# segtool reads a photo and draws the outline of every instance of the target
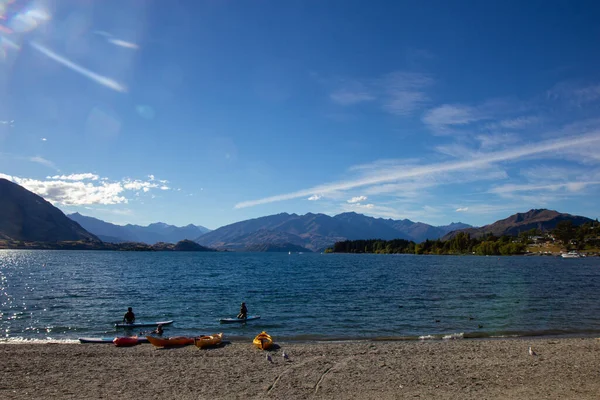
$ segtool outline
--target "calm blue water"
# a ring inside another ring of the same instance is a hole
[[[545,334],[598,334],[600,330],[600,258],[568,259],[549,257],[476,257],[381,255],[347,255],[248,253],[152,253],[76,251],[5,251],[0,251],[0,339],[74,340],[81,336],[113,336],[124,331],[113,329],[113,323],[121,319],[128,306],[133,307],[138,322],[174,319],[176,323],[166,329],[167,335],[196,335],[223,332],[230,338],[252,337],[264,329],[278,339],[416,338],[429,335],[439,338],[463,333],[465,337]],[[262,319],[243,325],[220,325],[217,319],[236,316],[241,301],[246,301],[250,314],[260,314]]]

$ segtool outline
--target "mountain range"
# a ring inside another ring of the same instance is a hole
[[[458,232],[465,232],[476,238],[486,234],[515,236],[520,233],[534,228],[543,231],[553,230],[560,221],[570,221],[576,226],[593,221],[588,218],[545,209],[533,209],[524,213],[518,213],[495,223],[478,228],[459,222],[444,226],[434,226],[414,221],[374,218],[352,212],[332,216],[309,213],[302,215],[283,213],[237,222],[212,231],[200,226],[191,225],[179,227],[158,222],[147,226],[131,225],[120,226],[77,213],[66,216],[63,212],[41,197],[6,179],[0,179],[0,248],[23,248],[21,242],[28,242],[26,248],[76,248],[131,249],[120,244],[110,245],[105,243],[137,242],[139,249],[154,250],[208,250],[196,246],[189,239],[200,245],[216,249],[243,251],[320,251],[338,241],[366,239],[404,239],[421,242],[427,239],[449,239]],[[185,241],[174,246],[164,244]],[[160,242],[159,247],[147,247]]]
[[[444,236],[441,240],[447,240],[451,238],[459,232],[463,232],[467,233],[473,238],[479,238],[487,234],[492,234],[498,237],[504,235],[513,236],[517,236],[521,233],[532,229],[536,229],[543,232],[556,228],[557,224],[562,221],[570,221],[575,226],[579,226],[594,220],[580,216],[576,216],[569,214],[546,209],[532,209],[527,212],[515,214],[507,218],[482,227],[476,228],[473,227],[451,232]]]
[[[399,238],[421,242],[427,239],[437,239],[454,230],[471,227],[468,224],[456,223],[445,226],[433,226],[408,220],[395,220],[370,217],[352,212],[332,216],[309,213],[302,215],[284,213],[252,219],[231,224],[202,235],[195,240],[201,245],[220,249],[237,250],[246,250],[251,249],[258,245],[267,243],[278,246],[283,249],[290,247],[301,247],[311,251],[318,251],[332,245],[337,241],[375,238],[388,240]]]
[[[67,215],[71,220],[75,221],[85,229],[93,233],[104,242],[114,243],[133,242],[138,242],[152,244],[161,242],[170,243],[176,243],[186,239],[193,240],[210,231],[210,230],[204,227],[190,224],[183,227],[179,227],[159,222],[144,226],[128,224],[123,226],[110,223],[91,217],[82,215],[77,213]]]
[[[12,182],[5,179],[0,179],[0,240],[48,242],[67,241],[81,241],[100,242],[99,238],[90,233],[76,222],[66,217],[63,212],[41,197]]]

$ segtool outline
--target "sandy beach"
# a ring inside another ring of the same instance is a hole
[[[118,348],[111,345],[69,344],[0,344],[0,398],[11,399],[54,398],[202,399],[265,398],[297,399],[320,398],[363,399],[433,398],[450,399],[598,399],[600,392],[600,340],[591,338],[538,338],[533,339],[429,341],[416,342],[372,341],[345,343],[279,343],[279,348],[265,353],[244,342],[229,343],[220,348],[200,350],[193,346],[173,349],[156,349],[148,343],[129,348]],[[538,355],[533,357],[527,353],[530,345]],[[283,351],[290,355],[287,361],[282,357]],[[272,363],[266,359],[266,353],[272,357]]]

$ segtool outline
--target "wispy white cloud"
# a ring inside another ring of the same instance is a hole
[[[412,199],[422,199],[426,197],[429,189],[442,186],[454,186],[473,182],[484,181],[492,181],[497,182],[508,178],[507,172],[499,166],[488,165],[471,170],[464,170],[448,172],[446,171],[441,171],[413,178],[408,178],[397,183],[389,183],[373,185],[361,190],[368,195],[390,195],[397,198]]]
[[[82,173],[78,174],[62,175],[48,176],[47,179],[64,180],[80,181],[83,180],[98,180],[99,176],[95,174],[89,173]]]
[[[597,169],[591,169],[586,167],[568,166],[570,167],[554,165],[550,163],[543,164],[539,164],[520,169],[519,174],[524,178],[530,182],[545,182],[549,183],[566,182],[582,179],[590,179],[594,180],[597,176],[600,180],[600,171]]]
[[[402,116],[410,115],[411,114],[428,102],[429,98],[424,92],[412,91],[391,91],[389,97],[384,104],[384,109],[390,113]]]
[[[529,192],[552,191],[556,191],[562,189],[564,189],[569,192],[578,192],[591,185],[600,185],[600,181],[577,181],[573,182],[569,182],[549,184],[507,184],[494,187],[487,192],[502,195],[511,195],[517,192]]]
[[[479,135],[475,137],[480,143],[481,149],[487,149],[496,148],[500,146],[517,143],[521,140],[516,134],[506,133],[501,134],[497,134]]]
[[[457,104],[445,104],[428,111],[423,116],[422,121],[432,129],[435,133],[442,134],[453,133],[452,127],[460,126],[469,124],[473,122],[484,120],[490,117],[475,108],[470,106]]]
[[[85,209],[99,213],[109,214],[123,216],[131,216],[135,214],[133,210],[129,208],[118,208],[98,207],[94,207],[84,206]],[[111,221],[106,221],[107,222],[109,222],[116,223]],[[70,206],[66,208],[70,208],[73,206]]]
[[[105,31],[98,30],[93,32],[95,34],[104,37],[110,43],[116,45],[120,47],[137,50],[140,47],[135,43],[116,38],[110,33]]]
[[[350,89],[340,89],[330,94],[331,100],[338,104],[345,106],[357,104],[363,102],[375,100],[375,97],[363,90],[354,91]]]
[[[47,141],[47,138],[41,138],[42,141]]]
[[[455,211],[471,215],[479,215],[502,214],[510,214],[523,211],[523,202],[515,202],[507,203],[507,200],[503,200],[503,204],[490,204],[488,203],[484,204],[472,203],[467,206],[457,208]]]
[[[109,38],[112,37],[112,36],[113,35],[108,32],[100,30],[96,30],[96,31],[92,32],[97,35]]]
[[[138,45],[132,42],[124,41],[125,40],[115,39],[113,39],[115,38],[107,40],[111,43],[116,45],[120,47],[137,50],[139,47]]]
[[[377,160],[373,162],[362,164],[354,165],[347,170],[351,171],[376,171],[378,174],[380,170],[390,168],[408,167],[409,166],[418,164],[420,160],[416,158],[410,159],[383,159]]]
[[[430,75],[421,73],[397,71],[386,76],[382,81],[382,85],[385,90],[386,96],[384,100],[384,109],[393,114],[404,116],[409,115],[421,108],[430,101],[429,97],[424,90],[435,82]]]
[[[392,114],[403,116],[409,115],[421,108],[430,100],[425,90],[435,82],[430,75],[422,73],[402,71],[395,71],[379,78],[360,81],[356,80],[336,80],[335,88],[330,94],[330,99],[336,103],[344,106],[348,106],[366,102],[377,102],[383,110]]]
[[[316,194],[311,196],[306,200],[312,201],[316,201],[321,199],[323,197],[320,195],[316,195]]]
[[[547,92],[547,97],[554,100],[561,100],[573,105],[580,107],[593,102],[600,100],[600,84],[592,84],[584,85],[573,82],[560,82]]]
[[[55,170],[57,171],[59,170],[57,166],[51,161],[39,156],[35,156],[33,157],[29,157],[28,160],[32,162],[40,164]]]
[[[405,214],[398,213],[398,210],[392,207],[370,204],[362,205],[364,204],[354,203],[355,204],[342,203],[339,208],[336,212],[357,212],[364,213],[371,216],[376,217],[390,218],[397,219],[405,218]]]
[[[106,87],[119,92],[126,92],[127,90],[125,86],[110,78],[101,75],[83,67],[62,56],[61,56],[42,45],[35,42],[30,42],[31,47],[53,60],[78,73]]]
[[[360,203],[366,200],[367,200],[367,196],[357,196],[355,197],[350,198],[352,199],[347,200],[347,203],[353,204],[354,203]]]
[[[499,129],[521,129],[534,124],[540,122],[540,118],[536,116],[521,116],[514,118],[508,119],[504,119],[497,122],[487,124],[485,127],[492,130]]]
[[[594,131],[587,134],[578,136],[538,142],[524,146],[520,146],[500,151],[482,153],[470,159],[416,166],[411,168],[390,169],[384,173],[350,180],[330,183],[299,191],[248,201],[238,202],[234,208],[242,208],[249,207],[308,196],[317,193],[325,194],[332,191],[344,191],[360,187],[386,183],[435,174],[441,172],[453,172],[470,170],[508,161],[514,161],[525,158],[539,157],[543,155],[553,158],[561,157],[560,151],[566,149],[580,148],[600,143],[600,131]]]
[[[129,179],[125,179],[123,182],[123,187],[128,190],[133,190],[137,191],[142,190],[143,192],[147,192],[154,188],[159,188],[160,186],[159,184],[152,181],[133,180]]]

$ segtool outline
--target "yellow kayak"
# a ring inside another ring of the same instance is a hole
[[[194,344],[199,348],[207,347],[217,345],[221,343],[223,337],[223,333],[218,333],[218,334],[196,337],[194,340]]]
[[[253,341],[253,344],[260,349],[264,350],[268,349],[273,345],[273,341],[270,335],[263,331],[263,332],[256,336]]]

